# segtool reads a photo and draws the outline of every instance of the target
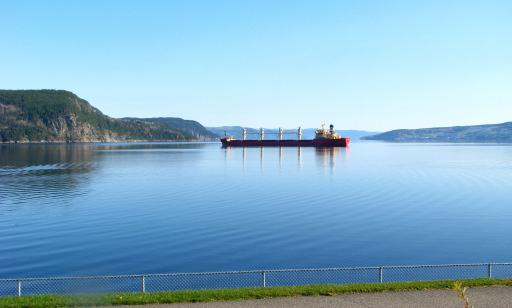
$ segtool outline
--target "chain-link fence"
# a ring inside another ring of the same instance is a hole
[[[150,292],[201,289],[211,289],[257,287],[290,286],[325,284],[337,284],[387,282],[442,280],[478,278],[512,278],[512,263],[479,263],[471,264],[425,265],[369,267],[302,269],[258,270],[215,272],[181,273],[134,275],[96,276],[86,277],[67,277],[0,279],[0,296],[52,294],[110,293],[115,292]]]

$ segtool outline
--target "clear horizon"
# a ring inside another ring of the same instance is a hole
[[[402,1],[279,1],[173,1],[137,2],[133,1],[85,2],[55,1],[49,2],[18,1],[0,3],[0,33],[3,43],[0,53],[0,89],[62,89],[72,91],[111,117],[179,117],[198,121],[205,126],[292,127],[317,127],[322,122],[334,124],[337,129],[384,131],[395,129],[503,123],[511,121],[512,107],[512,63],[509,58],[512,53],[512,3],[505,1],[431,1],[425,3]]]

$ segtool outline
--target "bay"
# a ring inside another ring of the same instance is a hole
[[[411,144],[368,142],[355,142],[348,148],[323,149],[307,148],[223,148],[217,143],[148,143],[49,145],[0,145],[0,278],[68,275],[117,274],[345,266],[363,266],[512,261],[512,146],[496,144]]]

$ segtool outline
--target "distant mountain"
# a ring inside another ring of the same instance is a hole
[[[159,123],[160,120],[124,119],[117,119],[106,116],[99,110],[90,105],[87,101],[70,92],[61,90],[0,90],[0,142],[99,142],[122,141],[191,140],[197,140],[200,134],[193,130],[187,131],[186,124],[175,127],[170,123]]]
[[[193,120],[185,120],[181,118],[173,117],[159,117],[155,118],[125,118],[123,119],[135,120],[139,120],[152,123],[158,124],[166,127],[170,129],[178,129],[192,135],[195,139],[204,141],[217,140],[218,136],[205,128],[205,127],[198,122]]]
[[[206,127],[207,131],[208,130],[219,137],[221,137],[225,135],[231,136],[238,139],[241,139],[242,135],[242,127],[238,126],[222,126],[220,127]],[[259,133],[259,129],[247,128],[247,132],[249,136]]]
[[[224,134],[231,136],[238,139],[242,138],[242,126],[223,126],[221,127],[207,127],[207,129],[219,136],[224,136]],[[338,130],[337,132],[343,136],[348,137],[355,141],[360,140],[362,136],[367,136],[377,134],[377,132],[373,132],[357,130]],[[271,140],[278,138],[278,129],[274,128],[265,128],[265,139]],[[307,128],[302,130],[303,135],[302,136],[303,139],[313,139],[315,136],[315,132],[316,128]],[[297,138],[297,129],[284,129],[284,138],[295,139]],[[259,128],[247,128],[248,139],[257,139],[259,132]]]
[[[512,121],[507,123],[486,125],[464,126],[430,128],[416,129],[405,129],[395,130],[371,136],[364,137],[365,140],[378,140],[396,142],[485,142],[512,143]]]

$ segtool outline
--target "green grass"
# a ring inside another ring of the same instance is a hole
[[[443,281],[409,282],[356,284],[338,285],[318,285],[286,287],[252,288],[209,290],[196,290],[150,293],[124,293],[89,295],[48,295],[13,297],[0,297],[0,307],[16,308],[21,307],[65,307],[88,306],[134,305],[166,303],[203,302],[240,300],[297,296],[330,296],[349,293],[362,293],[434,289],[452,289],[454,280],[445,280]],[[488,286],[512,286],[512,279],[469,279],[467,280],[460,280],[465,287]]]

